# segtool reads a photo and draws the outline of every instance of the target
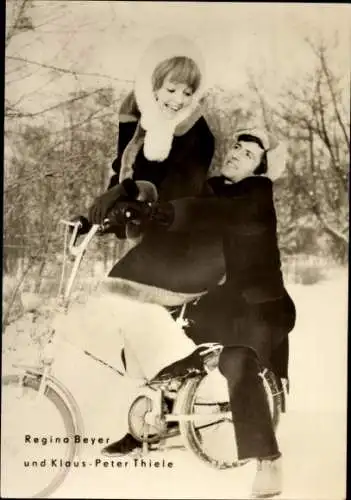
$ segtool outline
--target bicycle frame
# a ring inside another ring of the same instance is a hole
[[[77,245],[79,226],[80,222],[73,222],[61,219],[61,223],[65,225],[64,257],[62,268],[61,281],[59,289],[59,297],[62,296],[65,310],[67,310],[73,286],[81,263],[88,246],[96,233],[103,229],[103,226],[94,224],[88,232]],[[58,381],[51,375],[50,369],[54,359],[54,354],[49,347],[53,347],[53,342],[48,347],[44,348],[44,353],[42,356],[42,367],[36,367],[14,365],[29,374],[41,377],[40,387],[38,397],[45,389],[45,384],[47,379],[55,383],[60,385]],[[158,382],[151,381],[144,386],[140,391],[139,395],[149,398],[153,403],[152,410],[145,418],[150,424],[160,418],[162,411],[163,389]],[[200,353],[204,361],[204,370],[208,373],[217,366],[219,356],[223,346],[217,343],[210,342],[202,345],[208,347]],[[195,418],[193,415],[184,415],[176,411],[172,414],[162,415],[166,422],[186,420],[189,421]],[[66,285],[63,292],[64,277],[67,252],[74,260],[72,269]],[[181,328],[187,325],[187,321],[185,315],[186,304],[184,304],[178,316],[175,320]],[[123,376],[124,374],[112,366],[88,352],[83,352],[99,362],[108,366],[118,374]],[[226,412],[222,415],[224,419],[231,419],[231,412]],[[68,238],[69,228],[73,228],[69,241]],[[209,418],[205,415],[201,418]],[[197,420],[202,417],[196,416]],[[182,390],[179,391],[181,396]]]

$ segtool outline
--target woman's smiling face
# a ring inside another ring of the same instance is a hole
[[[179,83],[172,81],[171,75],[167,75],[164,80],[162,86],[154,93],[160,108],[168,118],[172,118],[180,111],[191,105],[193,98],[193,92],[190,86],[185,83]]]

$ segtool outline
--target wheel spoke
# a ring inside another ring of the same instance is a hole
[[[224,418],[203,425],[194,427],[197,431],[205,429],[222,423],[230,421],[226,418]]]

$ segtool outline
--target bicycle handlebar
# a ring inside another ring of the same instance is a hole
[[[75,258],[74,264],[63,295],[64,300],[67,302],[69,298],[73,284],[83,256],[90,242],[97,232],[103,232],[104,225],[97,224],[93,224],[88,232],[84,236],[80,243],[77,245],[78,232],[80,224],[79,220],[75,222],[64,220],[59,221],[66,226],[66,236],[70,227],[74,229],[67,244],[67,235],[65,238],[65,245],[64,252],[68,251],[69,254]],[[65,257],[64,258],[61,282],[64,278]],[[64,283],[61,283],[60,288],[60,293]]]
[[[73,227],[73,229],[68,246],[67,244],[68,251],[71,255],[76,256],[83,253],[86,249],[91,240],[96,233],[101,230],[103,226],[98,224],[93,224],[88,232],[82,240],[78,246],[76,243],[79,235],[78,234],[80,223],[79,221],[73,222],[65,220],[59,221],[67,227]]]
[[[109,220],[107,217],[102,224],[93,224],[87,233],[82,236],[81,242],[77,245],[77,241],[79,236],[79,229],[82,223],[78,220],[75,222],[62,219],[60,221],[66,228],[64,250],[64,258],[61,281],[59,289],[59,294],[62,293],[65,265],[65,256],[67,251],[75,260],[63,297],[67,301],[69,297],[73,283],[75,278],[83,256],[90,242],[97,233],[101,235],[105,234],[105,230],[109,227]],[[69,241],[67,241],[67,236],[70,228],[73,228]]]

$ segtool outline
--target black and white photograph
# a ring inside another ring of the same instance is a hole
[[[77,0],[5,0],[5,24],[2,316],[1,426],[1,498],[220,499],[342,500],[346,498],[348,301],[351,22],[349,4],[322,3]]]

